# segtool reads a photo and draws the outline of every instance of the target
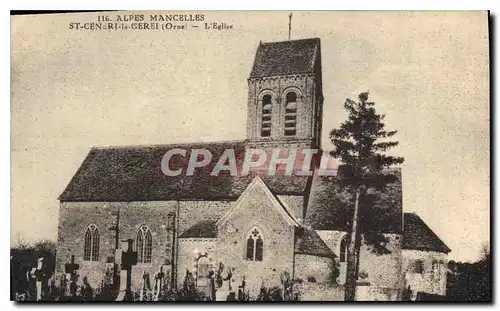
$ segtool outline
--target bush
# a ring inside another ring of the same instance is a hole
[[[190,271],[186,269],[186,276],[184,280],[182,288],[179,291],[177,295],[177,301],[201,301],[205,300],[204,294],[197,291],[195,284],[195,281],[193,275]]]

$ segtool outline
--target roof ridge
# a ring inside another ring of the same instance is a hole
[[[177,146],[197,145],[200,144],[213,144],[236,143],[245,143],[246,139],[241,139],[243,140],[230,140],[212,141],[204,142],[200,141],[176,143],[158,144],[131,145],[121,145],[99,146],[95,146],[91,147],[91,150],[101,150],[118,149],[137,148],[154,147]]]
[[[310,38],[306,38],[290,40],[272,41],[266,42],[261,42],[263,41],[259,42],[263,45],[273,44],[277,43],[290,42],[307,41],[320,41],[320,38],[318,37],[314,37]]]

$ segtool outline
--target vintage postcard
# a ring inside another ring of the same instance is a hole
[[[491,301],[490,228],[490,98],[489,13],[485,11],[399,11],[386,12],[364,11],[106,11],[97,13],[11,14],[11,301],[215,301],[407,301]]]

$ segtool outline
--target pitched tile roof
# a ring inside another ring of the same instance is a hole
[[[260,43],[257,50],[256,55],[251,73],[250,78],[293,74],[310,73],[314,72],[316,58],[320,44],[320,38],[307,39],[265,43]]]
[[[340,181],[337,177],[323,176],[315,175],[312,183],[312,187],[306,212],[305,224],[310,226],[316,230],[332,230],[347,231],[350,227],[354,205],[352,199],[352,195],[345,189],[341,186]],[[400,178],[398,182],[388,185],[385,192],[373,191],[368,199],[366,204],[361,204],[360,220],[361,228],[368,232],[398,233],[402,232],[402,202],[401,179],[401,172],[397,170],[393,173]]]
[[[403,249],[418,250],[429,251],[433,251],[445,253],[449,253],[451,251],[446,245],[425,223],[417,214],[413,213],[404,213],[404,222],[403,245]]]
[[[179,236],[179,238],[216,238],[217,236],[217,224],[216,226],[217,221],[211,220],[204,220],[197,223],[193,226],[191,227]]]
[[[302,254],[312,255],[322,257],[334,258],[336,256],[321,238],[316,232],[316,231],[311,229],[302,227],[298,227],[295,231],[296,232],[295,253]]]
[[[231,142],[197,143],[183,144],[124,147],[92,148],[80,167],[58,199],[62,201],[108,201],[112,202],[143,201],[190,200],[236,200],[256,175],[260,176],[275,195],[290,194],[302,195],[306,192],[307,177],[297,176],[267,176],[267,171],[252,171],[247,176],[223,174],[219,176],[211,176],[210,174],[225,149],[234,149],[236,157],[237,167],[241,168],[245,153],[245,141],[233,141]],[[187,176],[183,173],[178,176],[166,176],[161,169],[161,162],[165,152],[175,148],[185,148],[188,152],[185,157],[179,156],[173,156],[170,161],[171,169],[186,167],[191,149],[208,149],[214,157],[208,166],[196,169],[194,176]]]

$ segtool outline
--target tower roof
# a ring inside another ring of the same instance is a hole
[[[249,78],[295,74],[313,73],[315,68],[318,53],[320,46],[320,38],[305,39],[288,41],[261,43],[259,44],[251,73]]]

